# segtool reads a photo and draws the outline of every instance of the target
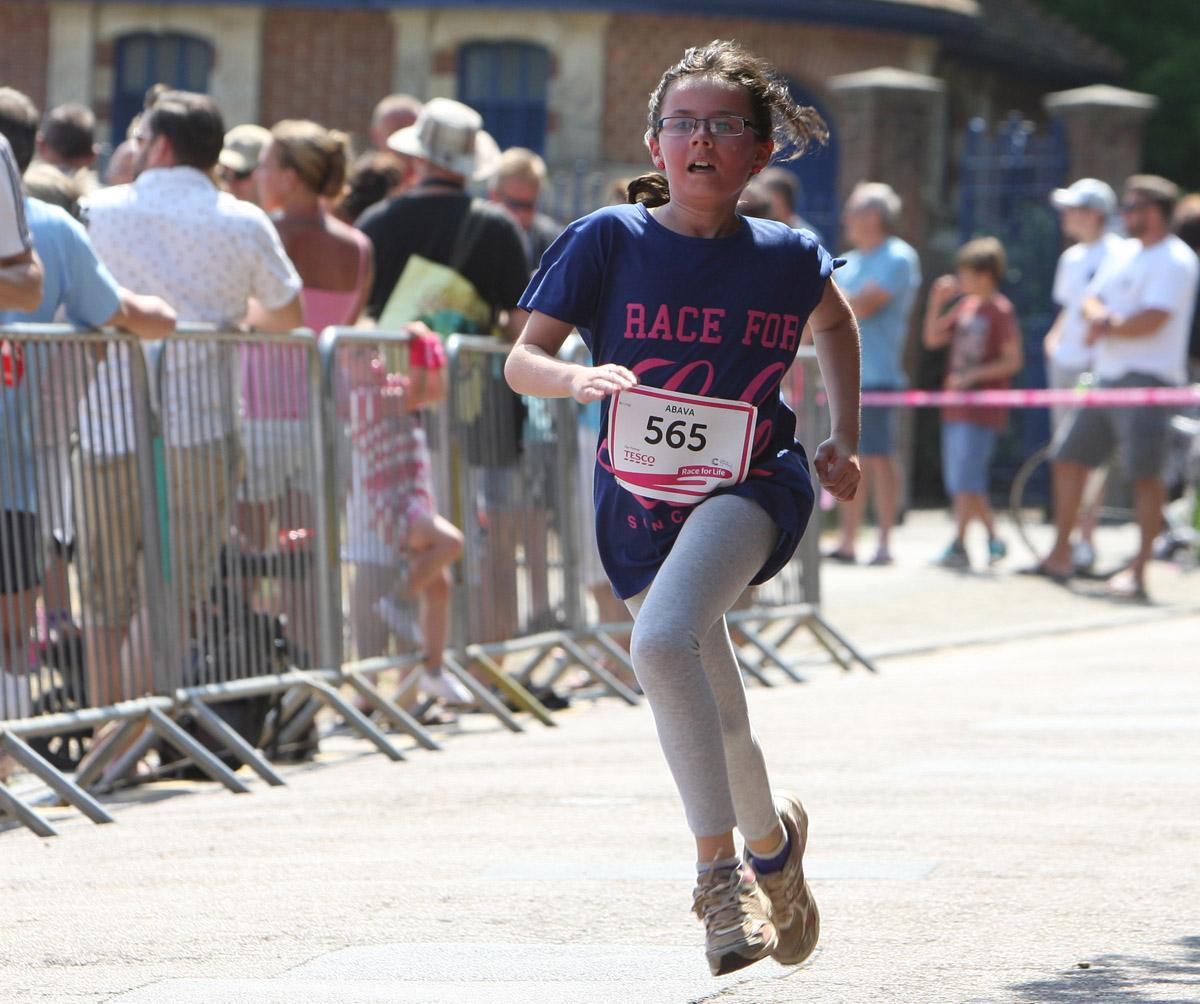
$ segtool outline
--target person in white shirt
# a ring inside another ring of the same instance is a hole
[[[35,310],[42,298],[42,276],[41,267],[34,253],[33,244],[25,218],[23,196],[20,177],[11,148],[4,137],[0,135],[0,309],[27,311]]]
[[[180,322],[210,322],[226,330],[243,320],[262,331],[286,331],[302,325],[301,282],[264,211],[217,189],[211,178],[223,146],[225,130],[218,107],[205,95],[166,90],[146,113],[137,132],[137,175],[134,183],[98,191],[83,201],[93,245],[120,285],[159,294],[175,308]],[[202,338],[172,340],[164,350],[161,368],[161,412],[166,455],[171,568],[186,639],[214,581],[220,549],[229,531],[228,501],[241,463],[236,434],[232,355]],[[106,484],[122,484],[137,446],[123,431],[134,429],[130,360],[111,350],[92,384],[81,420],[79,466],[97,487],[89,495],[97,511],[81,514],[79,525],[111,528],[104,547],[91,546],[81,531],[81,589],[92,615],[85,641],[91,700],[100,703],[129,696],[119,692],[119,652],[137,605],[136,568],[141,541],[140,500],[104,489]]]
[[[1093,347],[1087,343],[1087,323],[1082,314],[1085,291],[1105,259],[1119,250],[1126,241],[1108,228],[1117,207],[1116,195],[1108,184],[1095,178],[1081,178],[1065,189],[1056,189],[1051,195],[1051,203],[1059,211],[1061,227],[1065,236],[1076,242],[1061,254],[1056,268],[1052,297],[1060,309],[1044,340],[1047,382],[1052,389],[1073,389],[1092,368]],[[1093,536],[1098,520],[1098,500],[1079,518],[1079,538],[1073,546],[1073,566],[1079,570],[1090,569],[1095,559]],[[1066,421],[1073,411],[1069,405],[1055,405],[1050,408],[1052,436],[1058,437],[1065,431]]]
[[[1170,231],[1172,214],[1180,193],[1176,185],[1158,176],[1140,175],[1127,179],[1121,206],[1130,240],[1105,260],[1087,288],[1080,311],[1088,326],[1084,342],[1093,349],[1093,372],[1099,387],[1147,387],[1180,385],[1186,382],[1186,355],[1200,267],[1196,254]],[[1166,492],[1162,475],[1167,455],[1170,410],[1162,407],[1080,408],[1056,446],[1054,466],[1056,541],[1038,570],[1059,580],[1071,575],[1070,538],[1089,471],[1103,465],[1117,447],[1126,474],[1133,485],[1141,546],[1126,570],[1110,580],[1109,589],[1117,596],[1146,599],[1145,570],[1161,525]]]
[[[1087,342],[1088,322],[1083,318],[1082,308],[1087,288],[1105,260],[1125,243],[1124,239],[1109,229],[1110,220],[1117,207],[1116,197],[1111,187],[1098,179],[1084,177],[1065,189],[1057,189],[1052,193],[1051,202],[1059,211],[1063,233],[1075,242],[1059,258],[1055,274],[1052,296],[1060,310],[1044,341],[1047,364],[1048,386],[1057,389],[1073,389],[1083,374],[1091,371],[1094,347]],[[1055,430],[1060,428],[1069,411],[1066,405],[1052,409]]]

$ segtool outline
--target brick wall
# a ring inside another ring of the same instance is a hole
[[[268,126],[283,118],[309,118],[354,134],[362,148],[374,104],[391,90],[393,39],[390,19],[382,12],[331,12],[271,9],[264,16],[261,78],[260,121]]]
[[[0,0],[0,85],[13,87],[28,95],[41,111],[45,110],[47,69],[49,58],[49,16],[46,4],[40,0]]]
[[[647,161],[641,138],[645,130],[647,99],[663,72],[680,58],[687,47],[719,38],[733,38],[774,64],[780,71],[820,99],[822,81],[831,76],[884,65],[907,66],[912,41],[898,34],[772,21],[630,15],[614,17],[608,32],[603,150],[607,159],[634,162]]]

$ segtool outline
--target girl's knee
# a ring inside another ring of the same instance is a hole
[[[634,626],[630,642],[630,652],[634,666],[640,673],[644,670],[654,671],[659,668],[675,666],[681,662],[691,661],[698,662],[700,649],[699,641],[694,632],[683,630],[675,630],[652,619],[639,617]]]

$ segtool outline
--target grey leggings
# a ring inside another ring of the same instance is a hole
[[[721,495],[701,503],[685,522],[673,548],[648,589],[626,601],[635,618],[631,647],[634,669],[654,716],[660,743],[681,796],[690,830],[697,836],[716,836],[737,827],[745,838],[757,841],[773,834],[777,820],[762,753],[750,726],[744,688],[724,616],[771,554],[780,531],[759,504],[739,496]]]

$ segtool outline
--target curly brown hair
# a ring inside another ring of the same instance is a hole
[[[744,89],[750,97],[754,130],[761,139],[774,139],[777,149],[771,160],[778,162],[796,159],[828,140],[828,128],[815,108],[800,105],[793,99],[786,81],[770,62],[753,54],[733,40],[713,40],[705,45],[688,48],[681,60],[665,72],[649,98],[647,136],[656,136],[666,95],[672,85],[685,78],[699,76],[728,82]],[[631,203],[641,202],[653,206],[669,202],[669,191],[665,176],[652,172],[636,178],[628,185],[627,196]]]

